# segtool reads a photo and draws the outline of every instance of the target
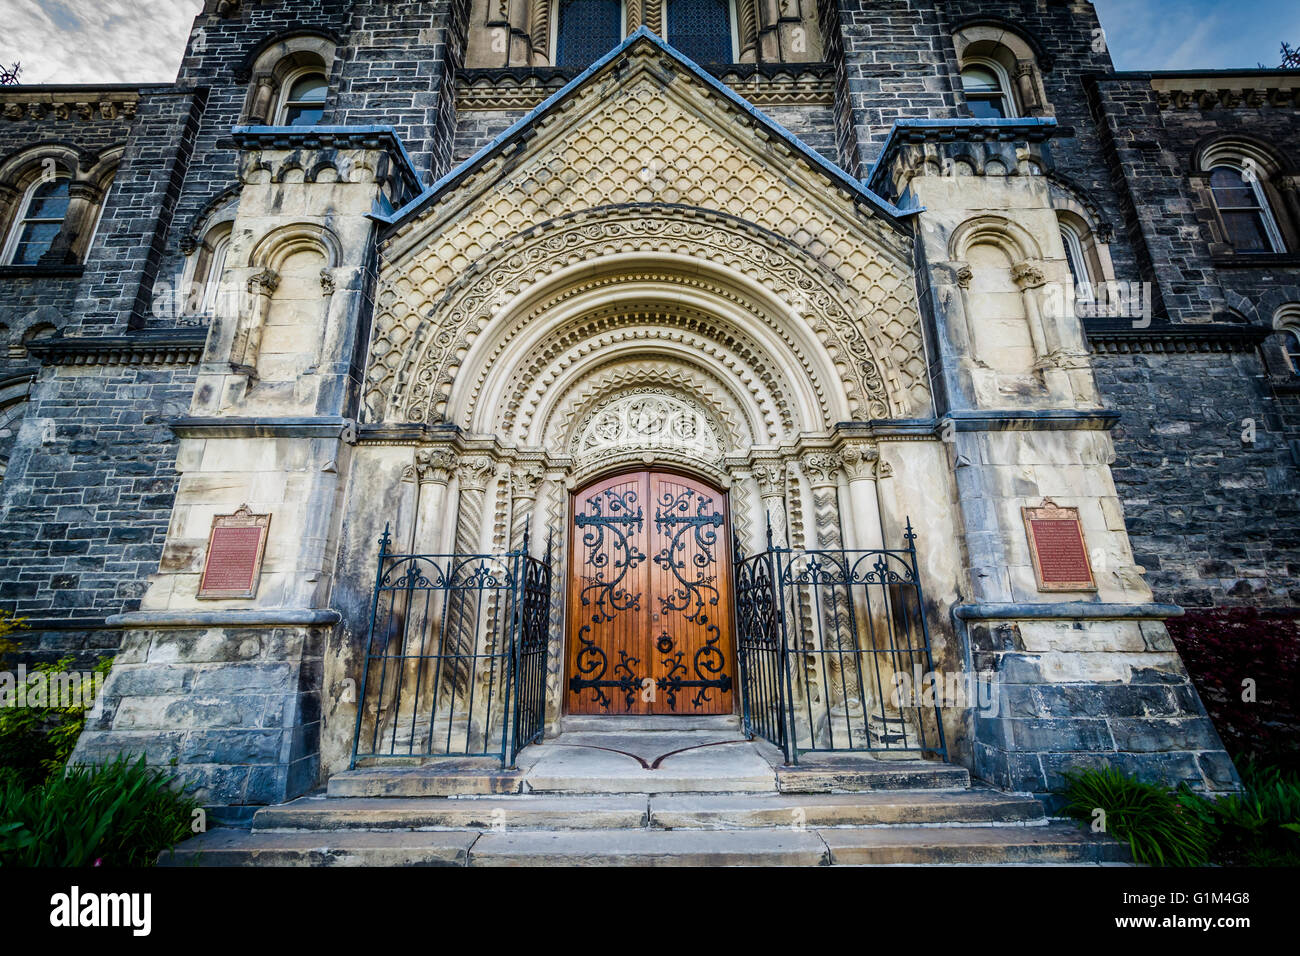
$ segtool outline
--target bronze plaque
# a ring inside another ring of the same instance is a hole
[[[256,592],[271,514],[255,515],[245,505],[232,514],[215,516],[212,523],[206,560],[197,596],[201,599],[252,598]]]
[[[1059,507],[1049,499],[1045,499],[1042,505],[1036,508],[1024,507],[1022,509],[1039,591],[1096,591],[1096,587],[1077,507]]]

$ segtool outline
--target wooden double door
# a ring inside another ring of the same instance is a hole
[[[731,630],[730,538],[725,494],[697,480],[665,472],[641,471],[599,480],[573,496],[567,654],[566,710],[575,714],[728,714],[734,711],[735,662]]]

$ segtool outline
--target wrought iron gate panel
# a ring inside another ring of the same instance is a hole
[[[795,550],[777,547],[747,558],[736,548],[737,643],[741,669],[743,713],[746,730],[777,744],[792,763],[804,752],[865,751],[947,756],[939,709],[913,694],[900,694],[895,675],[906,675],[902,687],[915,688],[918,676],[934,675],[913,533],[909,521],[904,537],[908,547],[896,550]]]
[[[385,529],[380,548],[355,724],[352,766],[359,760],[400,757],[498,757],[506,766],[522,747],[542,736],[551,574],[549,545],[545,562],[529,556],[527,533],[521,550],[500,554],[392,554],[389,530]]]

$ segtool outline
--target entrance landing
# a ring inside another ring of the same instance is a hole
[[[971,785],[966,768],[930,761],[877,759],[865,754],[805,754],[798,765],[786,766],[778,748],[761,739],[747,739],[736,715],[692,717],[604,717],[570,716],[563,719],[562,732],[520,752],[516,769],[503,770],[492,760],[440,760],[419,766],[395,767],[390,764],[335,774],[328,783],[330,797],[421,797],[529,793],[582,794],[747,793],[821,793],[908,789],[961,790]]]

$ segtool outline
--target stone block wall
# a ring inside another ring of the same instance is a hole
[[[196,785],[195,796],[222,821],[246,823],[256,806],[282,802],[316,786],[319,770],[321,666],[326,629],[305,627],[196,627],[129,630],[103,690],[103,713],[89,719],[72,761],[97,762],[111,759],[119,753],[145,754],[150,764],[179,766],[179,775]]]

